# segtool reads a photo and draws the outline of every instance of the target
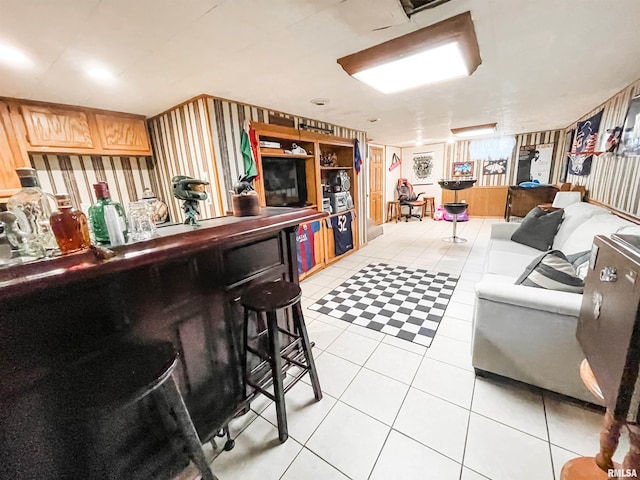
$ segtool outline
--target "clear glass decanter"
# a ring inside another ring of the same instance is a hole
[[[34,168],[18,168],[16,171],[22,187],[20,191],[7,200],[7,210],[16,216],[19,229],[26,234],[19,248],[20,255],[24,256],[40,258],[57,250],[57,245],[49,221],[52,211],[50,194],[43,192],[40,185]]]

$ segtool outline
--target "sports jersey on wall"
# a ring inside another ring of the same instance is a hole
[[[296,234],[298,272],[302,273],[306,272],[315,266],[315,241],[314,234],[320,231],[320,222],[316,221],[308,224],[299,225]]]
[[[338,256],[343,254],[349,250],[353,249],[352,220],[353,220],[351,212],[345,212],[344,214],[338,215],[330,218],[330,224],[333,231],[335,250],[335,255]]]

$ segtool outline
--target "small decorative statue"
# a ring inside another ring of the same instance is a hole
[[[183,205],[183,209],[185,216],[184,224],[188,224],[195,228],[199,226],[198,217],[199,215],[198,202],[206,200],[209,197],[205,191],[205,187],[209,182],[182,175],[179,175],[172,178],[173,192],[174,196],[179,199],[184,201]]]

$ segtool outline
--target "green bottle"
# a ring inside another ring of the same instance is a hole
[[[128,227],[125,212],[121,204],[111,199],[107,182],[99,182],[93,185],[97,199],[96,203],[89,208],[89,222],[95,240],[97,244],[116,246],[126,243],[128,236]]]

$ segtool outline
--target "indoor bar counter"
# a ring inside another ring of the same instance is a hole
[[[201,221],[199,229],[180,224],[161,228],[156,238],[113,248],[114,257],[102,259],[89,251],[0,268],[0,478],[73,479],[77,478],[172,478],[189,463],[182,445],[162,420],[156,404],[147,396],[114,411],[85,412],[79,405],[71,421],[63,412],[75,411],[74,399],[65,383],[56,380],[56,373],[123,342],[137,344],[172,343],[179,359],[173,374],[202,443],[213,437],[226,423],[248,406],[242,378],[243,338],[243,310],[238,300],[251,285],[281,279],[298,283],[295,227],[327,216],[313,209],[265,208],[260,216],[219,218]]]

